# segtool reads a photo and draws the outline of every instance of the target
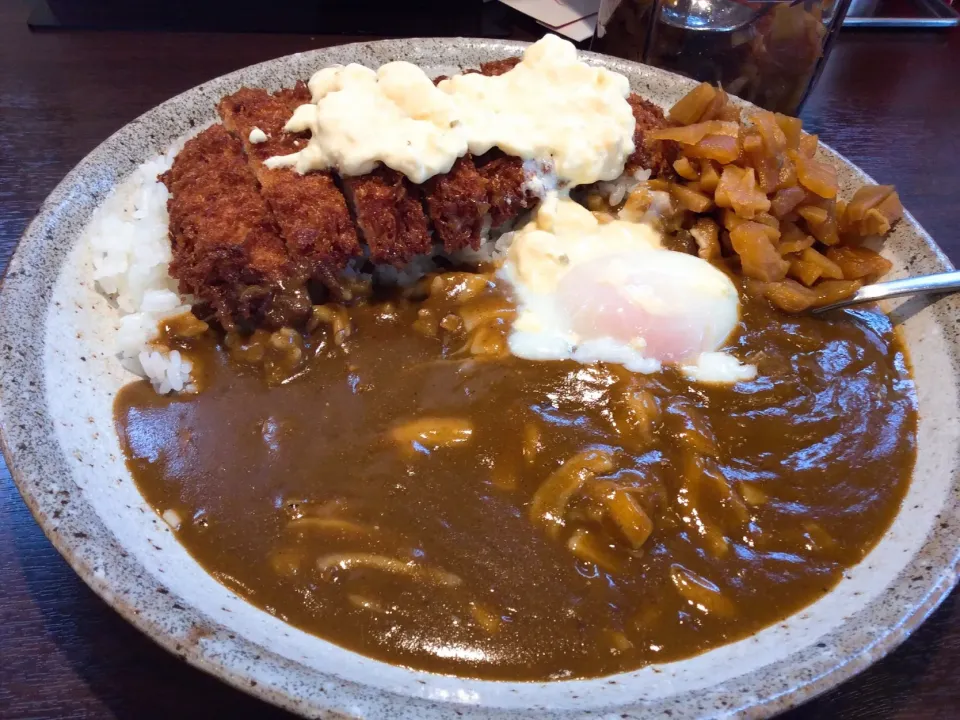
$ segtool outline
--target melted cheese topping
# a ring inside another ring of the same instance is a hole
[[[372,171],[378,162],[399,171],[418,184],[438,174],[448,172],[457,158],[469,152],[480,155],[496,147],[513,156],[550,163],[561,182],[574,185],[617,179],[634,147],[633,136],[635,121],[627,100],[629,84],[625,76],[581,62],[572,43],[549,34],[526,50],[521,63],[505,74],[493,78],[474,73],[452,77],[435,86],[417,66],[404,62],[387,63],[376,71],[356,64],[320,70],[309,82],[313,103],[299,107],[285,127],[290,132],[311,131],[311,140],[301,152],[267,159],[268,167],[294,167],[300,172],[333,168],[344,175],[360,175]]]

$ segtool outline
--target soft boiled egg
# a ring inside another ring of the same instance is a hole
[[[679,365],[690,380],[715,383],[728,383],[755,378],[756,366],[742,364],[733,356],[719,351],[738,324],[740,308],[737,290],[727,275],[699,257],[663,249],[659,232],[651,224],[612,220],[603,222],[588,210],[570,199],[551,194],[542,204],[534,220],[514,234],[502,272],[515,291],[520,311],[509,336],[510,351],[520,357],[539,360],[571,359],[586,364],[602,361],[621,364],[633,371],[647,373],[659,371],[664,363]]]

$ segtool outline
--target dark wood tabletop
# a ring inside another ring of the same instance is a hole
[[[27,7],[16,0],[0,0],[0,269],[6,266],[19,236],[47,194],[74,164],[114,131],[167,98],[215,76],[277,56],[357,39],[346,36],[164,32],[30,31],[26,25]],[[283,713],[226,686],[172,657],[130,626],[83,584],[45,538],[21,499],[0,458],[0,718],[135,718],[288,717]],[[824,75],[802,115],[808,127],[882,183],[895,183],[905,204],[957,263],[960,255],[960,31],[849,31],[842,34]],[[953,595],[901,648],[850,682],[788,714],[789,718],[960,718],[960,604]],[[518,20],[510,34],[528,40],[537,27]]]

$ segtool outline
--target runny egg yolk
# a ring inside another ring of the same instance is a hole
[[[615,362],[637,372],[657,372],[663,364],[678,364],[690,379],[708,382],[731,382],[754,378],[757,369],[719,351],[738,325],[740,308],[737,290],[727,275],[699,257],[662,249],[658,231],[648,224],[617,220],[601,223],[591,212],[567,198],[548,197],[533,222],[516,232],[502,271],[515,290],[520,312],[508,338],[512,354],[536,360],[571,359],[584,363]]]

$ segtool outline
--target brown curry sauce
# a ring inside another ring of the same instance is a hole
[[[179,515],[178,539],[215,578],[257,606],[308,632],[377,659],[430,671],[490,679],[541,680],[604,675],[686,657],[743,637],[796,612],[830,590],[878,541],[899,509],[915,462],[916,400],[904,350],[885,315],[869,310],[848,311],[829,319],[786,316],[757,301],[746,303],[738,334],[729,344],[739,358],[758,363],[758,379],[726,388],[691,384],[673,369],[645,377],[613,366],[524,361],[504,353],[503,338],[510,317],[494,282],[474,298],[434,291],[426,299],[361,302],[348,309],[350,337],[322,326],[305,339],[292,380],[273,386],[210,333],[178,343],[196,364],[200,393],[159,397],[145,381],[125,386],[115,402],[117,426],[131,472],[149,505]],[[610,459],[610,470],[580,471],[561,518],[536,523],[530,509],[538,490],[570,457],[586,450]],[[654,527],[645,541],[612,524],[602,508],[613,496],[629,498]],[[408,422],[439,423],[435,436]],[[645,398],[640,418],[626,398]],[[392,563],[392,569],[370,565],[371,556]],[[588,540],[575,556],[572,537]],[[410,429],[423,443],[401,440]]]

